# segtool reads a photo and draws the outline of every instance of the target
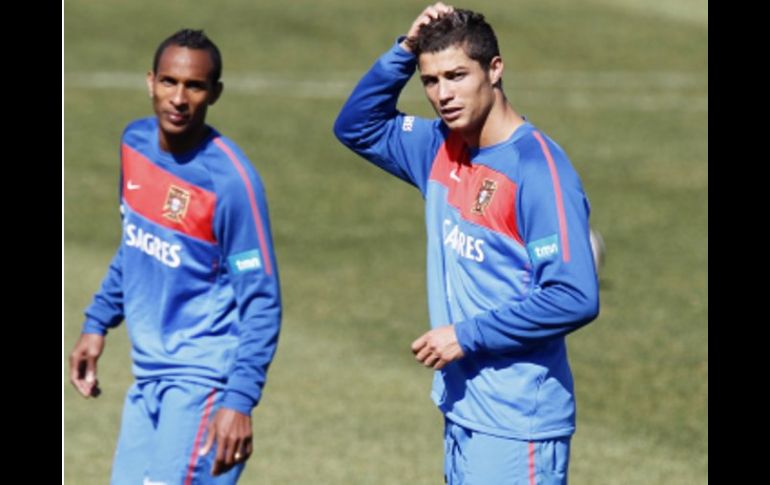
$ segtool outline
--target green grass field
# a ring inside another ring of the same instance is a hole
[[[422,202],[418,192],[352,155],[330,133],[334,118],[356,80],[411,22],[425,4],[407,0],[170,2],[69,0],[64,3],[64,171],[63,359],[78,336],[82,315],[118,243],[120,227],[116,199],[119,136],[127,121],[151,114],[143,80],[158,41],[182,26],[204,27],[223,51],[225,92],[208,120],[242,147],[263,176],[268,193],[285,303],[282,336],[262,403],[254,413],[256,448],[241,484],[441,484],[442,418],[429,399],[430,373],[414,363],[408,344],[427,329]],[[573,440],[572,484],[700,484],[708,482],[708,18],[706,0],[488,1],[457,4],[484,12],[497,31],[506,64],[505,87],[513,106],[565,147],[582,178],[593,207],[592,224],[603,233],[609,251],[602,278],[602,313],[597,321],[568,338],[578,398],[578,431]],[[132,380],[125,328],[111,332],[99,372],[104,393],[98,400],[82,400],[69,385],[63,366],[63,475],[66,485],[107,483],[124,393]],[[411,82],[401,102],[402,111],[432,116],[418,86]]]

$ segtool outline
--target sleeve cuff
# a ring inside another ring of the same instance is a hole
[[[404,49],[400,44],[406,39],[406,35],[402,35],[397,38],[391,50],[392,53],[398,55],[403,56],[410,59],[414,59],[415,57],[413,53]]]
[[[476,323],[474,319],[470,319],[459,322],[455,324],[455,332],[460,346],[465,354],[473,353],[479,350],[481,341],[481,336]]]
[[[86,334],[95,334],[103,336],[107,335],[107,328],[103,324],[93,319],[89,318],[84,322],[81,333]]]
[[[246,415],[250,415],[257,402],[245,395],[237,391],[231,390],[227,390],[223,400],[222,407],[234,410]]]

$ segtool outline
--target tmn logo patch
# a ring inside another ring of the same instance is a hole
[[[545,238],[529,243],[527,247],[531,260],[535,262],[540,262],[550,260],[555,260],[558,256],[559,252],[559,247],[557,235],[554,234]]]
[[[483,183],[479,190],[472,208],[473,213],[481,215],[490,203],[494,195],[497,188],[497,182],[490,179],[484,179]]]
[[[241,274],[245,272],[258,270],[262,268],[262,264],[259,250],[255,249],[233,255],[228,258],[228,262],[233,273],[236,274]]]
[[[162,216],[175,222],[181,222],[187,211],[191,197],[190,192],[174,185],[170,185],[168,193],[163,208]]]

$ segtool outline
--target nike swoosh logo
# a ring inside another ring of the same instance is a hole
[[[130,179],[127,183],[127,189],[130,190],[137,190],[141,188],[141,185],[137,184],[133,184],[131,180]]]
[[[457,169],[452,169],[450,173],[450,178],[458,182],[461,182],[461,178],[457,175],[456,170]]]

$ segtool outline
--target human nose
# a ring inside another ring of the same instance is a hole
[[[441,104],[445,104],[451,100],[455,96],[452,88],[447,80],[439,80],[438,85],[438,94],[439,100]]]
[[[187,101],[187,96],[184,86],[179,85],[181,86],[177,86],[171,98],[171,102],[176,106],[186,105]]]

